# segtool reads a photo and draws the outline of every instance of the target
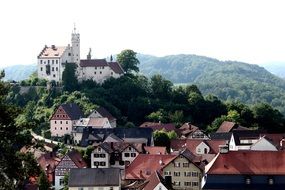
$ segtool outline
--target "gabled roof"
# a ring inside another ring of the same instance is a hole
[[[50,152],[52,153],[47,153],[40,156],[37,160],[38,163],[43,170],[44,171],[45,171],[48,178],[49,182],[53,182],[53,175],[56,167],[60,161],[61,160],[57,157],[56,157],[55,153]]]
[[[48,47],[46,45],[38,57],[39,58],[58,58],[62,56],[67,47],[65,46],[54,46]]]
[[[229,141],[231,137],[232,133],[233,132],[222,132],[218,133],[212,133],[209,135],[210,139],[215,140],[225,140]]]
[[[152,173],[158,171],[159,171],[167,165],[178,156],[176,155],[157,155],[143,154],[139,154],[127,168],[126,167],[125,174],[125,179],[145,179],[149,178]]]
[[[152,129],[146,128],[103,128],[97,129],[99,128],[94,128],[88,127],[90,128],[84,128],[81,142],[81,146],[85,147],[89,145],[90,145],[90,141],[88,141],[89,134],[100,136],[102,136],[102,141],[104,141],[110,134],[114,134],[117,137],[121,139],[133,138],[136,139],[147,139],[147,143],[146,145],[150,146],[152,142]]]
[[[207,174],[213,174],[234,175],[285,175],[285,152],[281,151],[230,151],[227,153],[219,154],[207,172]]]
[[[82,111],[78,105],[74,103],[66,103],[68,104],[63,104],[59,106],[59,107],[55,112],[52,117],[52,119],[56,118],[53,116],[61,109],[63,109],[66,114],[68,115],[71,120],[77,120],[82,117],[84,117],[84,115]]]
[[[146,186],[142,189],[144,190],[154,190],[157,185],[161,183],[161,184],[165,186],[165,181],[161,175],[160,176],[159,172],[155,171],[155,172],[152,173],[154,174],[150,174],[152,175],[148,178]]]
[[[116,134],[111,133],[113,134],[111,134],[107,137],[106,138],[104,141],[105,142],[109,142],[107,143],[114,142],[123,142],[123,140],[115,135]]]
[[[251,130],[245,127],[243,127],[233,122],[225,121],[221,124],[221,125],[216,132],[219,133],[230,132],[234,129],[239,130]]]
[[[87,167],[87,164],[86,163],[79,152],[75,150],[73,150],[67,153],[67,154],[69,157],[75,164],[78,168],[83,168]]]
[[[70,170],[70,174],[68,182],[68,186],[71,187],[92,187],[96,186],[100,187],[109,186],[120,186],[120,169],[114,168],[86,168],[82,169],[72,169]]]
[[[108,63],[110,67],[115,73],[119,74],[123,74],[124,72],[123,68],[121,66],[118,62],[108,62]]]
[[[101,107],[99,107],[95,110],[103,117],[109,118],[107,119],[111,122],[117,119],[107,110],[103,107],[99,106]],[[92,117],[92,113],[91,113],[89,117]]]
[[[152,146],[145,146],[144,148],[147,154],[167,154],[166,147]]]
[[[122,142],[118,142],[112,143],[114,142],[108,143],[109,142],[104,142],[98,145],[98,146],[105,150],[107,153],[111,153],[116,151],[121,152],[122,152],[129,147],[130,147],[134,148],[137,152],[141,153],[142,151],[142,144],[133,144]]]
[[[236,145],[241,145],[241,140],[249,139],[253,140],[251,139],[259,139],[260,135],[258,131],[248,130],[233,130],[233,133],[232,134]],[[251,142],[250,144],[252,144]]]
[[[80,66],[83,67],[97,67],[108,66],[108,64],[106,60],[107,59],[86,59],[84,60],[80,60]]]

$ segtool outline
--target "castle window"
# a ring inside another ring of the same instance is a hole
[[[97,70],[97,67],[95,67],[95,70]]]
[[[54,60],[52,60],[52,64],[54,64]]]
[[[50,63],[50,60],[47,60],[48,64]]]
[[[54,73],[53,77],[55,78],[56,76]]]
[[[96,75],[96,72],[93,73]]]
[[[100,73],[101,74],[102,74],[101,70]]]
[[[60,130],[62,130],[62,127],[60,127]]]
[[[104,66],[101,68],[104,69]]]
[[[44,61],[40,60],[40,64],[44,63],[42,62]]]
[[[57,122],[58,121],[55,121],[55,125]]]
[[[58,60],[56,60],[56,64],[58,64]]]
[[[66,124],[68,124],[68,121],[66,121]]]
[[[66,130],[68,130],[68,127],[66,127]]]
[[[56,130],[57,130],[56,126],[55,129]]]
[[[113,75],[113,72],[111,72],[111,75]]]
[[[56,67],[56,71],[58,71],[58,67]]]
[[[54,67],[52,67],[52,71],[54,71]]]
[[[60,124],[62,124],[62,121],[60,121]]]
[[[40,70],[43,71],[43,70],[42,66]]]
[[[68,53],[68,56],[71,56],[71,53]]]

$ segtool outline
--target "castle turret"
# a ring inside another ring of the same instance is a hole
[[[76,29],[74,25],[74,29],[72,33],[72,37],[71,41],[72,45],[72,52],[73,62],[77,64],[79,67],[80,59],[80,34],[76,32]]]

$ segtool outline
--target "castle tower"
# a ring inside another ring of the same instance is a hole
[[[72,45],[72,54],[73,60],[71,60],[79,66],[80,60],[80,34],[76,32],[76,28],[74,25],[74,29],[72,33],[72,37],[71,41]]]

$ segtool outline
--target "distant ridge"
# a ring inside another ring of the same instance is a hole
[[[5,73],[5,78],[3,79],[7,81],[10,80],[19,81],[27,79],[34,71],[35,73],[37,68],[36,64],[31,64],[29,65],[15,65],[3,68],[1,68],[1,70],[4,69]]]

